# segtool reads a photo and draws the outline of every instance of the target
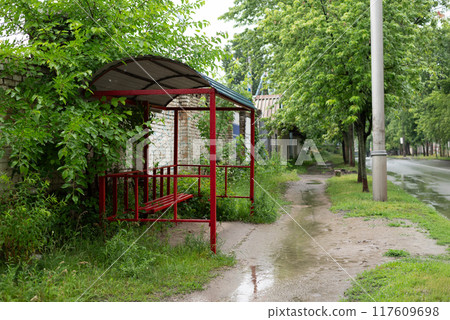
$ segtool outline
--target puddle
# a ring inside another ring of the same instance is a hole
[[[277,281],[287,282],[291,278],[296,278],[301,274],[320,262],[316,254],[310,253],[308,249],[312,245],[310,237],[295,223],[291,221],[286,224],[285,234],[280,244],[273,248],[269,255],[265,256],[265,260],[259,261],[259,264],[248,267],[242,271],[244,275],[239,286],[232,295],[232,301],[253,301],[258,298],[258,294],[276,285]],[[315,214],[316,207],[321,203],[317,196],[319,191],[314,188],[301,192],[301,198],[293,203],[294,208],[290,214],[312,237],[321,232],[321,224],[316,221]],[[311,181],[311,184],[323,184],[318,181]]]
[[[273,267],[269,265],[264,266],[250,266],[249,271],[248,269],[244,270],[245,274],[243,280],[232,296],[232,301],[243,302],[248,302],[256,300],[258,297],[258,293],[263,291],[271,287],[274,283],[274,276]]]
[[[312,180],[311,181],[306,183],[306,184],[311,185],[318,185],[322,184],[320,181]]]

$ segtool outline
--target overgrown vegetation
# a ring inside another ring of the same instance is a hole
[[[202,1],[192,1],[176,4],[172,1],[123,0],[113,4],[98,0],[86,1],[46,1],[32,0],[22,1],[0,0],[0,58],[2,77],[25,77],[14,89],[0,90],[0,123],[2,127],[0,138],[0,157],[4,156],[5,146],[10,150],[10,166],[14,173],[24,175],[35,172],[46,178],[58,178],[64,182],[61,191],[70,200],[88,208],[91,204],[80,201],[97,195],[95,176],[121,163],[126,142],[129,138],[142,131],[143,111],[124,105],[124,99],[113,99],[108,102],[90,98],[93,89],[90,85],[93,74],[104,65],[116,60],[145,55],[158,55],[179,60],[205,73],[223,53],[219,46],[222,36],[209,37],[199,32],[208,22],[194,20],[191,13],[202,5]],[[185,31],[191,28],[199,31],[194,36],[187,35]]]
[[[161,225],[155,226],[134,244],[134,242],[149,226],[122,225],[121,230],[104,243],[101,239],[79,240],[68,241],[65,246],[50,251],[27,262],[16,263],[3,261],[0,265],[0,301],[7,301],[86,301],[160,301],[172,295],[200,289],[214,275],[213,270],[223,266],[231,266],[235,258],[219,253],[215,255],[210,251],[209,244],[196,237],[187,237],[184,244],[172,246],[162,239]],[[115,263],[108,271],[109,265]]]
[[[398,219],[409,220],[428,233],[431,238],[436,239],[437,243],[448,246],[450,242],[450,221],[439,214],[432,208],[421,202],[392,183],[388,181],[388,202],[373,202],[371,194],[360,193],[359,188],[351,174],[340,177],[334,177],[328,180],[327,192],[332,202],[332,210],[336,212],[344,212],[346,217],[356,217],[381,218],[392,220],[391,224],[396,227],[411,226],[398,222]],[[359,275],[357,280],[376,301],[449,301],[448,293],[450,288],[449,253],[443,256],[422,258],[415,257],[405,258],[379,266],[374,269],[366,271]],[[345,300],[350,301],[374,301],[359,286],[355,285],[345,292]],[[402,250],[390,250],[384,255],[396,257],[405,257],[409,254]]]
[[[105,235],[95,222],[88,223],[70,217],[75,209],[48,192],[49,182],[35,174],[27,176],[23,181],[14,183],[5,175],[0,176],[0,260],[0,301],[74,301],[105,272],[104,277],[80,299],[88,301],[149,301],[160,300],[177,293],[185,293],[199,288],[214,275],[212,271],[222,266],[233,265],[234,258],[220,253],[216,255],[212,254],[208,243],[199,238],[187,237],[185,243],[177,246],[170,246],[164,236],[167,228],[164,224],[155,225],[140,238],[149,225],[122,224],[116,223],[108,225]]]

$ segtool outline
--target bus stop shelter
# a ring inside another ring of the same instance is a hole
[[[116,61],[108,64],[95,73],[90,85],[95,97],[100,98],[126,97],[126,103],[144,109],[144,123],[149,120],[150,109],[173,111],[174,115],[173,156],[173,164],[159,167],[150,167],[148,156],[148,145],[143,149],[144,169],[140,171],[129,171],[114,173],[108,173],[98,178],[99,186],[99,207],[100,221],[135,221],[142,222],[167,221],[177,223],[187,222],[208,223],[210,228],[210,243],[212,252],[216,252],[216,220],[217,198],[246,198],[250,200],[249,215],[253,209],[254,200],[255,146],[255,108],[252,102],[241,95],[212,79],[196,71],[184,63],[158,56],[143,56]],[[216,113],[222,111],[245,111],[249,113],[251,121],[250,136],[250,165],[218,164],[216,156]],[[180,111],[198,111],[209,112],[210,117],[209,148],[209,165],[179,163],[178,158],[179,134],[178,121]],[[209,219],[178,219],[178,204],[201,194],[201,179],[210,179],[210,212]],[[227,191],[228,187],[228,168],[239,168],[249,171],[249,195],[229,195]],[[210,97],[206,107],[197,106],[173,107],[168,104],[179,95],[192,95],[201,94]],[[178,191],[178,180],[184,178],[197,178],[197,192],[186,193]],[[224,194],[217,194],[217,167],[224,167]],[[234,107],[216,107],[216,97],[233,102]],[[172,207],[173,216],[165,218],[164,213]],[[119,202],[119,188],[123,199]],[[163,213],[158,217],[154,215],[158,212]]]

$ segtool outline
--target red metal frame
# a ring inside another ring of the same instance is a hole
[[[148,145],[144,149],[144,170],[106,174],[98,178],[99,186],[99,216],[101,224],[103,220],[112,221],[140,221],[144,222],[165,221],[177,223],[186,222],[209,223],[210,229],[210,240],[211,250],[216,254],[216,198],[238,198],[251,199],[251,214],[253,210],[254,201],[255,133],[255,111],[251,109],[251,140],[250,165],[217,165],[216,156],[216,111],[227,110],[245,110],[249,111],[249,107],[235,108],[216,108],[216,92],[213,88],[200,89],[135,90],[103,91],[95,91],[93,96],[100,97],[152,95],[160,95],[171,94],[175,95],[186,94],[209,94],[210,99],[209,108],[189,108],[180,110],[198,110],[210,112],[210,165],[191,165],[178,163],[178,122],[179,118],[178,109],[157,106],[157,108],[174,111],[174,148],[173,165],[164,166],[156,168],[149,168]],[[201,178],[210,179],[210,219],[178,219],[178,203],[191,199],[195,195],[178,192],[178,178],[198,178],[197,196],[201,197]],[[250,168],[250,196],[237,196],[228,194],[228,168]],[[123,205],[123,215],[134,214],[134,218],[119,217],[118,207],[118,191],[119,179],[123,179],[124,194]],[[149,215],[173,206],[174,215],[172,219],[143,218],[139,215]],[[225,169],[225,188],[224,195],[217,195],[217,178],[216,171],[218,167]],[[112,180],[112,215],[105,218],[106,208],[107,179]],[[189,167],[198,168],[198,174],[178,174],[178,167]],[[129,188],[130,180],[133,184],[134,207],[130,209],[129,198]],[[144,107],[144,121],[148,122],[150,107],[156,107],[145,102]],[[143,182],[143,200],[139,199],[139,181]],[[202,168],[210,168],[209,174],[202,174]],[[150,179],[152,190],[150,200],[149,188]],[[159,179],[159,195],[156,194]],[[173,188],[171,188],[171,178],[173,182]]]

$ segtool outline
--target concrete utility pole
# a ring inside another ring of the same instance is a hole
[[[372,167],[373,175],[373,201],[387,201],[387,169],[385,143],[385,125],[384,102],[384,69],[383,46],[383,11],[382,0],[371,0],[370,17],[371,15],[371,48],[372,70],[372,93],[373,137]]]

